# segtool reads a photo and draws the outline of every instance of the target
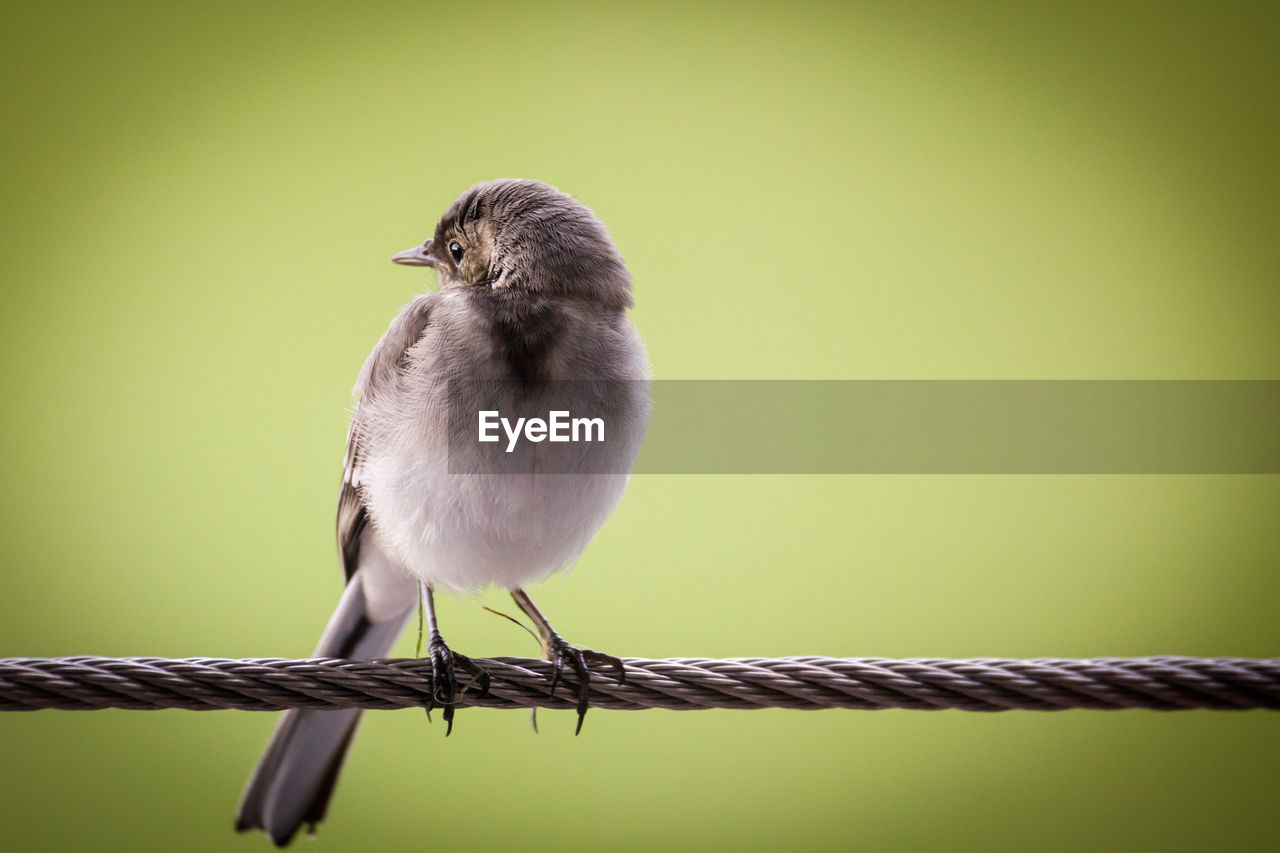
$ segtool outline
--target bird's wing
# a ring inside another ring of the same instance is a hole
[[[383,657],[390,652],[417,602],[416,581],[383,550],[369,526],[368,513],[360,494],[360,476],[366,449],[362,444],[361,409],[395,384],[408,352],[427,327],[430,298],[425,296],[405,306],[372,352],[361,371],[355,390],[360,399],[348,435],[347,452],[337,514],[337,534],[347,581],[346,589],[315,650],[314,656],[359,659]],[[278,846],[286,845],[303,823],[316,824],[323,817],[361,711],[356,708],[335,711],[293,710],[284,714],[242,797],[236,826],[240,830],[263,828]]]
[[[367,511],[358,492],[360,457],[360,449],[355,419],[348,429],[347,447],[344,468],[337,509],[337,533],[339,548],[347,581],[351,579],[359,565],[360,542],[368,520]]]
[[[426,295],[416,299],[402,309],[368,357],[359,374],[354,391],[359,401],[348,432],[346,454],[337,510],[337,539],[346,577],[349,582],[359,567],[361,544],[368,521],[368,514],[360,493],[360,478],[364,455],[361,439],[361,409],[396,381],[410,349],[420,338],[427,328],[433,295]]]

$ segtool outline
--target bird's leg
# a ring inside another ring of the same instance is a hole
[[[428,653],[432,662],[432,693],[427,709],[428,717],[432,708],[439,704],[443,709],[442,716],[447,725],[446,736],[451,733],[457,697],[474,683],[478,683],[479,695],[487,693],[490,681],[488,673],[468,658],[452,651],[444,641],[439,631],[435,610],[433,588],[424,582],[420,588],[422,595],[421,606],[426,616],[428,635]],[[456,675],[456,669],[462,669],[474,677],[459,692]]]
[[[566,664],[572,667],[578,684],[577,695],[577,723],[575,735],[581,731],[588,705],[590,675],[587,664],[611,668],[620,682],[625,681],[625,666],[619,658],[589,649],[576,647],[566,642],[554,629],[551,624],[522,589],[515,589],[511,594],[518,606],[533,621],[541,636],[544,656],[553,663],[553,676],[550,692],[553,697]]]

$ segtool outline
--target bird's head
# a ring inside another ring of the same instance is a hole
[[[592,211],[572,197],[536,180],[503,179],[477,184],[458,197],[439,220],[433,236],[417,247],[392,256],[395,263],[436,268],[442,288],[481,288],[576,298],[609,307],[624,308],[631,307],[630,279],[622,259],[605,226]]]

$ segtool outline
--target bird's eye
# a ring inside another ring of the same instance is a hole
[[[457,263],[461,261],[463,254],[463,247],[456,241],[451,241],[449,244],[448,249],[453,260]]]

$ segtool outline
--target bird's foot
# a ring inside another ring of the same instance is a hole
[[[556,634],[552,634],[545,646],[546,657],[553,663],[553,674],[550,693],[553,697],[566,665],[572,668],[577,681],[577,723],[574,735],[580,733],[589,704],[590,678],[589,664],[596,667],[606,667],[612,670],[620,682],[625,682],[625,666],[619,658],[593,650],[576,647],[568,643]]]
[[[443,708],[442,716],[447,726],[446,737],[451,733],[456,702],[459,696],[475,685],[478,697],[487,694],[490,684],[490,677],[487,671],[465,656],[452,652],[438,632],[432,632],[428,646],[428,651],[432,664],[431,697],[426,709],[429,720],[431,710],[438,706]],[[459,669],[472,677],[459,689],[457,675]]]

